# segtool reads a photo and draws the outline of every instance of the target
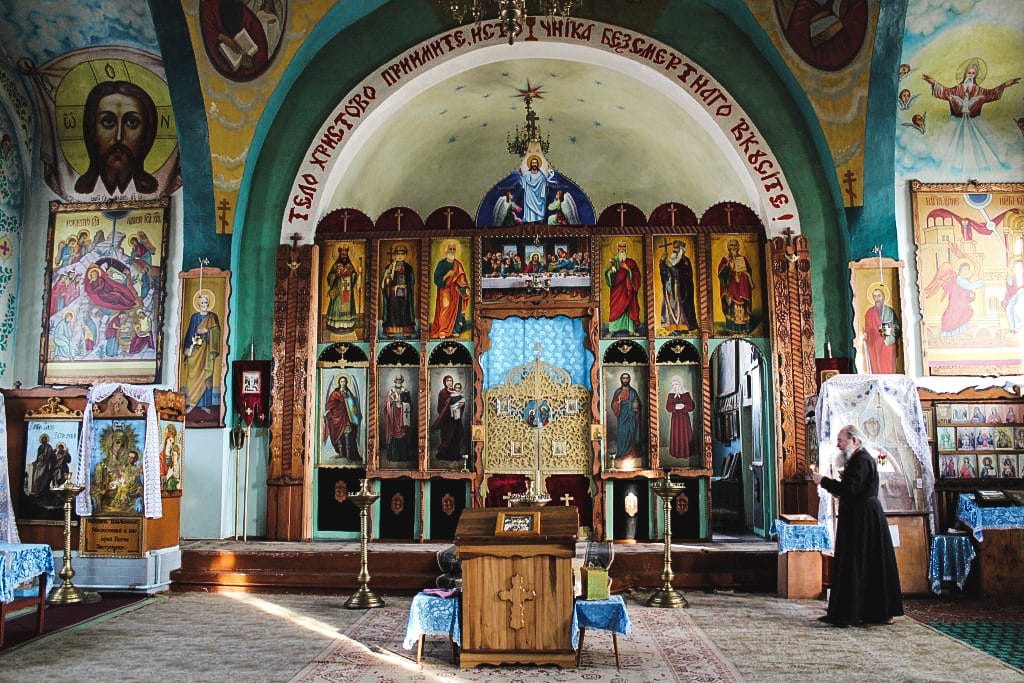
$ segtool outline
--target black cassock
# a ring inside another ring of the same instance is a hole
[[[858,448],[850,458],[840,479],[822,478],[821,486],[840,499],[828,616],[831,621],[848,623],[885,622],[891,617],[903,614],[902,598],[897,565],[891,537],[884,511],[878,498],[879,478],[875,461],[867,451]]]

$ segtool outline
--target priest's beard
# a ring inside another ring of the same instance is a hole
[[[848,462],[858,447],[849,441],[845,447],[846,448],[841,449],[837,459],[839,462],[840,466],[845,466]]]
[[[122,144],[116,143],[109,148],[103,156],[102,163],[101,179],[108,192],[113,193],[116,187],[118,192],[124,192],[133,178],[136,167],[136,157],[129,148]]]

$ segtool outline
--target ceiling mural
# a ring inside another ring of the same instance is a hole
[[[655,89],[609,68],[579,62],[551,59],[522,59],[485,64],[462,72],[423,91],[376,128],[364,144],[334,190],[329,208],[356,207],[374,218],[390,206],[408,206],[424,216],[441,205],[456,205],[475,215],[488,190],[520,166],[521,157],[508,153],[507,136],[525,125],[520,91],[528,82],[544,93],[532,102],[545,138],[550,144],[547,161],[584,191],[597,211],[618,201],[627,201],[648,212],[666,201],[683,201],[698,213],[717,202],[747,197],[747,189],[710,136],[692,116]]]
[[[64,0],[37,0],[33,2],[14,0],[0,0],[0,15],[5,19],[0,24],[0,41],[9,51],[14,62],[26,57],[36,65],[48,62],[68,51],[88,46],[105,44],[128,45],[159,53],[159,49],[148,2],[112,2],[100,0],[77,0],[71,3]]]
[[[748,7],[802,87],[817,117],[831,152],[844,206],[863,206],[864,147],[871,59],[879,8],[879,0],[856,0],[852,2],[823,4],[815,0],[775,0],[771,2],[745,0]]]
[[[218,40],[215,30],[223,23],[220,12],[224,5],[239,4],[216,0],[181,0],[196,57],[196,64],[205,99],[213,177],[217,233],[231,233],[238,202],[238,195],[251,143],[268,101],[289,63],[307,36],[333,4],[317,0],[291,3],[281,0],[246,4],[260,9],[245,8],[245,19],[239,20],[248,28],[245,32],[256,37],[245,51],[253,53],[241,56],[233,32],[230,43]]]
[[[984,181],[1018,180],[1024,171],[1024,112],[1021,108],[1024,86],[1019,80],[1024,76],[1024,17],[1018,0],[992,0],[959,2],[960,14],[948,13],[945,2],[940,6],[924,0],[909,1],[903,51],[899,73],[898,122],[896,134],[896,176],[941,181],[974,178]]]

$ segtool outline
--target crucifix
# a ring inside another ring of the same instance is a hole
[[[509,625],[514,631],[526,627],[525,612],[525,602],[536,598],[536,593],[533,589],[529,588],[524,577],[515,573],[510,580],[510,588],[498,592],[498,598],[509,602],[510,614]]]
[[[567,493],[559,499],[564,502],[565,507],[569,507],[571,502],[574,500],[574,497]]]
[[[670,214],[670,226],[675,228],[675,215],[678,209],[675,203],[669,205],[667,210]]]
[[[617,210],[620,216],[620,227],[624,227],[624,218],[627,211],[624,204],[620,203]]]
[[[724,208],[727,216],[727,225],[731,226],[732,222],[731,215],[734,210],[732,203],[727,203]]]
[[[298,268],[299,264],[297,259],[299,242],[301,241],[302,237],[300,233],[296,232],[289,237],[292,243],[291,255],[290,253],[291,259],[287,264],[290,270],[294,271]]]
[[[843,177],[844,184],[849,200],[850,205],[854,205],[856,198],[855,187],[855,183],[857,179],[857,175],[851,170],[847,170]]]
[[[342,212],[341,216],[342,216],[343,220],[343,232],[347,232],[349,216],[350,215],[347,209]]]
[[[451,207],[446,207],[444,211],[446,218],[446,229],[451,230],[451,218],[454,212]]]
[[[402,212],[400,208],[395,210],[396,226],[396,230],[400,231],[401,227],[401,222]]]

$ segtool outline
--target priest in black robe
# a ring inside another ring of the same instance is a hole
[[[841,429],[837,437],[837,445],[847,463],[839,481],[813,472],[812,479],[840,501],[839,506],[831,590],[827,613],[819,620],[839,626],[867,623],[880,624],[891,623],[892,617],[903,615],[902,597],[895,554],[885,514],[878,497],[879,478],[875,461],[863,447],[863,436],[857,427],[850,425]]]

